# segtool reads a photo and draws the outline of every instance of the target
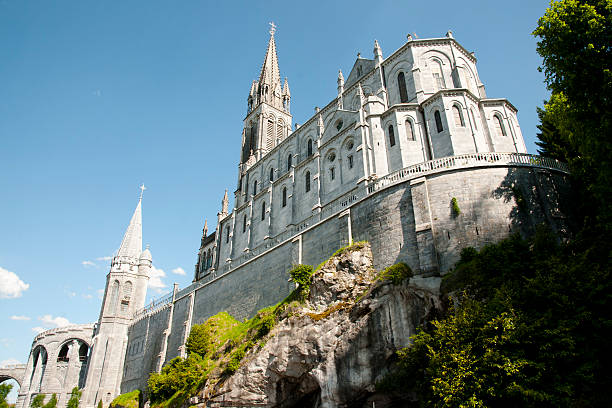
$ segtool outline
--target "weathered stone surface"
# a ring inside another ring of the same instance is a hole
[[[362,405],[374,392],[374,384],[386,373],[390,358],[396,350],[409,344],[409,338],[418,326],[440,306],[437,292],[415,286],[408,282],[395,286],[387,282],[373,283],[375,278],[370,248],[366,245],[363,249],[346,252],[328,262],[314,276],[310,294],[306,303],[283,320],[272,330],[264,347],[247,354],[240,369],[215,392],[217,400],[239,405],[262,404],[275,407],[337,407]]]

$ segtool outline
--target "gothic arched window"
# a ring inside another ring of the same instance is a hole
[[[389,137],[389,142],[390,146],[394,146],[395,144],[395,138],[393,125],[389,125],[388,129]]]
[[[308,157],[312,156],[313,152],[313,146],[312,139],[308,139],[307,146],[307,157]]]
[[[442,132],[444,130],[443,127],[441,119],[440,113],[437,109],[434,113],[434,117],[436,126],[436,129],[438,133]]]
[[[400,72],[397,78],[399,90],[400,98],[400,103],[407,103],[408,101],[408,96],[406,86],[405,77],[403,72]]]
[[[458,106],[453,104],[452,109],[454,118],[455,126],[459,127],[463,127],[465,126],[463,118],[460,110]]]
[[[283,187],[282,192],[282,207],[286,207],[287,201],[287,191],[286,187]]]
[[[407,140],[411,141],[415,141],[414,132],[413,126],[411,121],[407,119],[405,122],[405,127]]]
[[[253,195],[256,195],[257,193],[257,181],[256,179],[253,183]]]
[[[305,191],[308,192],[310,191],[311,184],[310,179],[310,173],[308,170],[305,174]]]
[[[69,360],[68,351],[69,353],[69,345],[70,344],[66,343],[61,348],[57,358],[57,362],[68,362]]]
[[[261,220],[263,221],[265,218],[266,205],[264,201],[262,204],[261,211]]]
[[[246,215],[244,215],[243,218],[243,233],[246,232],[246,226],[247,224],[246,219]]]
[[[272,168],[270,168],[269,177],[270,182],[272,182],[274,178],[274,169]]]
[[[228,226],[230,225],[226,226],[226,243],[230,242],[229,241],[230,233],[230,226]]]
[[[289,153],[287,159],[287,170],[288,172],[291,168],[292,164],[292,155],[293,154]]]
[[[108,302],[109,307],[108,309],[110,314],[114,314],[115,312],[119,294],[119,281],[115,280],[112,285],[112,286],[110,294],[109,304]]]
[[[493,118],[497,136],[506,136],[506,132],[501,118],[498,114],[494,114]]]

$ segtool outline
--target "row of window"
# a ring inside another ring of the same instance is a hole
[[[501,136],[506,136],[507,134],[501,118],[498,114],[494,114],[493,119],[496,135]],[[465,122],[458,106],[453,105],[452,108],[455,126],[460,127],[465,127]],[[411,141],[415,140],[413,124],[409,119],[406,119],[405,125],[407,140]],[[437,133],[444,131],[444,129],[441,118],[440,112],[437,109],[434,113],[434,119]],[[390,146],[394,146],[396,142],[395,134],[393,125],[389,125],[388,132],[389,142]],[[479,129],[478,128],[473,109],[470,110],[475,129]]]

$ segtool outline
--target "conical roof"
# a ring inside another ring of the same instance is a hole
[[[129,225],[126,231],[117,254],[118,257],[129,257],[138,259],[142,251],[142,215],[141,204],[142,198],[140,198]]]
[[[278,83],[280,85],[280,74],[276,49],[276,46],[273,31],[271,34],[266,53],[260,76],[259,83],[260,86],[267,84],[273,87]]]

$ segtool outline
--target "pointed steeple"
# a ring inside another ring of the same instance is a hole
[[[287,78],[286,76],[285,78],[283,90],[283,95],[290,97],[290,91]]]
[[[141,207],[142,199],[142,195],[141,195],[129,225],[126,231],[116,257],[126,257],[138,259],[142,251],[142,212]]]
[[[226,214],[228,213],[228,207],[229,203],[228,196],[228,191],[226,188],[225,193],[222,202],[222,211],[221,213],[225,215]]]
[[[379,64],[383,61],[382,52],[382,51],[379,44],[377,40],[375,40],[373,53],[376,61],[378,65]]]
[[[274,30],[270,30],[270,37],[264,61],[261,72],[259,81],[259,85],[262,86],[266,84],[270,86],[271,90],[273,90],[277,84],[280,84],[280,74],[274,34]]]

